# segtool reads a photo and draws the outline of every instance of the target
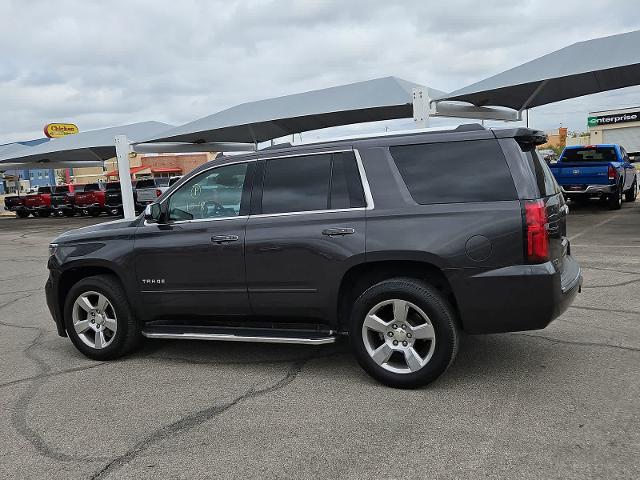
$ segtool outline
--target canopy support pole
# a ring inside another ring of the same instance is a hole
[[[431,99],[429,98],[428,89],[425,87],[413,87],[413,117],[415,128],[427,128],[429,125],[430,107]]]
[[[135,211],[132,184],[130,174],[130,166],[129,155],[132,150],[130,142],[125,135],[119,135],[114,138],[118,167],[119,179],[121,187],[121,193],[124,216],[125,219],[131,219],[135,218]]]

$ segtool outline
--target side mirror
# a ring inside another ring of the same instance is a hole
[[[145,206],[144,217],[145,221],[149,223],[158,223],[161,213],[160,205],[157,203],[153,203]]]

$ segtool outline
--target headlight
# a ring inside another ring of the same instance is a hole
[[[49,254],[50,257],[55,255],[56,252],[58,247],[58,244],[54,243],[50,243],[48,248]]]

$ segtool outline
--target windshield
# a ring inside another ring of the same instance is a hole
[[[160,178],[155,178],[155,182],[157,186],[168,186],[169,184],[169,177],[162,177]]]
[[[93,184],[86,184],[83,191],[87,192],[92,191],[96,191],[100,190],[100,188],[99,184],[95,183]]]
[[[106,188],[107,191],[120,191],[121,187],[119,182],[114,182],[112,183],[107,183]]]
[[[573,149],[568,149],[564,151],[560,160],[563,162],[613,162],[617,161],[617,156],[615,148],[611,147],[595,147],[597,148]]]

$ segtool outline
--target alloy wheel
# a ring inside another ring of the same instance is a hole
[[[436,341],[435,331],[428,315],[416,305],[408,301],[399,299],[390,299],[377,304],[368,312],[362,327],[362,337],[366,350],[373,360],[381,367],[393,373],[414,373],[424,367],[430,360],[434,352]]]
[[[101,349],[105,348],[113,342],[117,332],[117,320],[116,313],[111,303],[104,294],[93,291],[88,291],[81,294],[74,303],[72,311],[72,316],[73,326],[77,335],[83,343],[92,348]]]

